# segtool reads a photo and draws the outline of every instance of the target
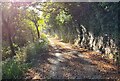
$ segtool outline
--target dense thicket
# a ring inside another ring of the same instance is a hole
[[[53,35],[57,34],[58,37],[62,39],[64,40],[62,41],[74,43],[78,46],[92,50],[98,51],[99,52],[105,56],[106,58],[113,59],[118,62],[119,62],[118,59],[120,59],[119,50],[120,47],[119,42],[120,36],[119,31],[120,33],[118,24],[119,22],[118,18],[119,4],[117,3],[61,3],[63,4],[58,3],[54,3],[54,4],[47,6],[50,7],[55,7],[52,5],[57,5],[57,7],[55,9],[58,11],[53,11],[51,15],[50,13],[50,19],[49,17],[50,22],[48,22],[49,29],[47,30],[49,31],[51,35]]]
[[[9,79],[24,78],[20,75],[23,75],[25,71],[29,68],[29,64],[26,63],[32,61],[32,58],[30,58],[36,55],[34,54],[41,54],[41,51],[46,50],[47,50],[48,41],[45,34],[41,33],[41,30],[44,29],[45,25],[44,20],[41,16],[40,18],[40,14],[36,13],[37,12],[33,9],[35,8],[30,8],[28,5],[32,4],[30,3],[3,3],[0,5],[2,9],[2,58],[3,62],[2,67],[3,67],[2,71],[3,75],[3,79],[5,78]]]

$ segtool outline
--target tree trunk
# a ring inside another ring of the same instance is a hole
[[[35,22],[35,26],[37,31],[38,39],[40,38],[40,32],[39,32],[37,24]]]
[[[4,18],[2,18],[3,22],[5,25],[7,31],[9,44],[10,45],[11,53],[12,53],[11,57],[14,55],[16,55],[13,44],[13,42],[11,38],[11,31],[9,27],[8,28],[9,18],[8,21],[5,21]]]
[[[12,56],[16,55],[13,44],[11,37],[11,34],[9,29],[8,36],[9,41],[11,52],[12,52]]]

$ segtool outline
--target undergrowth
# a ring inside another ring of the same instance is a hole
[[[47,35],[42,34],[41,37],[42,38],[33,43],[31,43],[25,47],[20,48],[17,52],[16,50],[16,55],[11,59],[9,58],[3,61],[2,62],[2,69],[3,67],[2,71],[3,75],[2,74],[3,79],[17,79],[22,78],[22,77],[27,70],[27,69],[31,67],[31,62],[34,57],[36,54],[40,54],[45,51],[47,51],[49,42],[46,36]]]

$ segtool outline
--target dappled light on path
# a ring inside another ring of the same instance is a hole
[[[111,73],[116,73],[116,67],[111,64],[106,62],[105,60],[101,58],[97,52],[93,52],[89,51],[86,49],[78,48],[73,45],[72,45],[68,43],[64,43],[54,38],[49,38],[50,43],[49,50],[48,52],[39,54],[33,59],[35,59],[33,63],[32,70],[34,70],[34,74],[29,76],[33,78],[32,79],[38,78],[46,79],[44,78],[50,79],[48,78],[59,79],[86,79],[84,78],[93,79],[97,79],[112,78],[114,79],[116,75],[114,74],[111,76],[110,77]]]

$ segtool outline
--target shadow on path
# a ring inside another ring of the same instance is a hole
[[[72,48],[72,46],[66,43],[63,43],[55,39],[50,38],[49,41],[50,39],[50,45],[48,50],[50,51],[44,53],[38,54],[33,58],[34,60],[32,61],[33,65],[31,69],[29,69],[27,74],[27,78],[38,79],[44,79],[48,78],[47,79],[51,78],[58,79],[86,79],[84,78],[91,79],[97,79],[106,78],[102,76],[105,72],[102,73],[101,68],[99,68],[99,64],[95,64],[94,61],[94,59],[88,58],[90,56],[85,54],[82,52],[87,52],[87,51],[75,49]],[[103,66],[102,68],[104,68]],[[112,66],[111,67],[112,69]]]

